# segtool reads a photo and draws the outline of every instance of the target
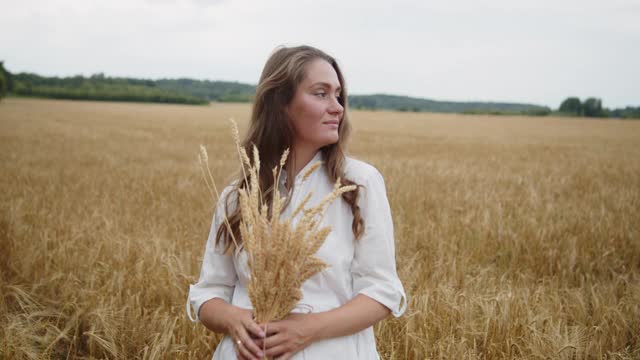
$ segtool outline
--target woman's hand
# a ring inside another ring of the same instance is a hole
[[[229,311],[225,319],[225,326],[226,332],[231,338],[233,342],[240,360],[256,360],[262,358],[264,354],[252,337],[259,338],[264,338],[265,334],[255,321],[253,320],[252,311],[233,306]]]
[[[267,337],[263,339],[254,339],[257,347],[266,349],[265,355],[272,357],[278,360],[285,360],[290,359],[293,355],[306,347],[314,341],[314,334],[312,314],[304,314],[292,313],[283,320],[261,325],[262,329],[266,327]]]

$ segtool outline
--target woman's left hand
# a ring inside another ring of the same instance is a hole
[[[266,350],[264,355],[280,360],[285,360],[289,359],[296,353],[302,350],[314,341],[313,336],[315,332],[313,328],[313,322],[311,314],[306,314],[292,313],[283,320],[269,323],[266,327],[267,338],[254,340],[259,347]],[[259,324],[264,330],[266,324]]]

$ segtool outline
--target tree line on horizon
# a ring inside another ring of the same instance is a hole
[[[112,78],[106,77],[102,74],[95,74],[90,77],[76,76],[63,78],[55,77],[45,77],[29,73],[10,74],[0,63],[1,82],[6,83],[5,92],[13,96],[81,100],[118,101],[145,102],[188,104],[206,104],[208,101],[186,93],[182,93],[161,88],[155,85],[153,81],[125,78]]]
[[[640,118],[640,107],[632,107],[620,108],[611,110],[602,106],[602,102],[601,99],[592,97],[586,99],[582,101],[577,97],[569,97],[561,103],[558,112],[572,116],[597,117],[633,118]]]
[[[150,102],[203,105],[213,101],[220,102],[252,102],[255,94],[255,86],[238,82],[197,80],[184,78],[152,80],[118,77],[107,77],[102,72],[86,77],[80,75],[69,77],[46,77],[31,73],[22,73],[12,74],[6,70],[0,60],[0,98],[9,95],[23,97],[34,97],[62,99],[112,101]],[[629,107],[610,110],[603,107],[601,99],[593,97],[588,98],[583,101],[576,97],[569,97],[562,102],[557,111],[545,106],[515,103],[487,102],[464,102],[442,101],[383,94],[349,95],[349,106],[355,109],[366,110],[389,110],[411,112],[434,112],[476,114],[545,116],[550,115],[590,117],[640,118],[640,107]]]

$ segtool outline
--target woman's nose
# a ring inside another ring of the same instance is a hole
[[[344,108],[339,102],[337,97],[334,97],[332,103],[331,102],[330,112],[333,113],[343,113],[341,112],[345,109]]]

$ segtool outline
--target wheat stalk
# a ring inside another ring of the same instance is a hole
[[[248,188],[239,190],[241,212],[242,216],[241,231],[245,248],[248,254],[251,279],[248,289],[256,320],[261,323],[282,319],[288,315],[302,297],[300,289],[304,281],[328,267],[322,260],[314,256],[330,232],[330,227],[318,228],[326,206],[345,192],[354,190],[356,186],[342,186],[337,182],[332,192],[323,199],[320,204],[309,209],[301,210],[311,197],[309,193],[288,220],[281,221],[279,214],[283,204],[278,187],[274,186],[271,217],[268,216],[267,205],[260,203],[258,181],[250,181]],[[249,173],[252,178],[258,176],[259,166],[248,166]],[[305,213],[295,226],[291,226],[293,217],[301,211]],[[314,171],[319,168],[319,164],[315,164],[302,176],[305,180]],[[253,148],[254,164],[259,164],[258,151]],[[282,158],[281,165],[286,159],[287,151]],[[276,180],[280,172],[274,170]]]

